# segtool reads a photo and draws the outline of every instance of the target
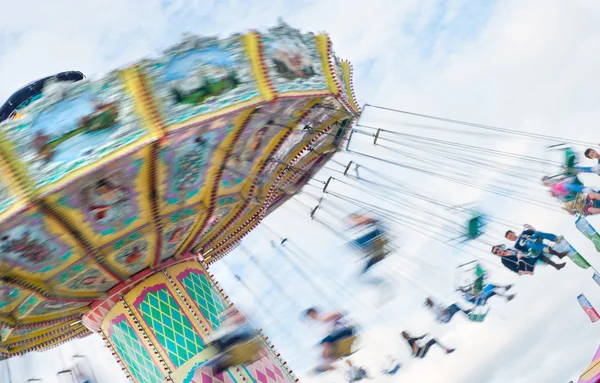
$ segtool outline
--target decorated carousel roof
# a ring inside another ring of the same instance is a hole
[[[265,216],[297,191],[340,145],[359,109],[352,93],[350,65],[334,56],[328,36],[303,33],[282,24],[264,33],[252,32],[223,39],[189,37],[159,57],[147,59],[96,80],[46,81],[34,97],[24,98],[16,113],[0,124],[0,295],[0,355],[7,356],[49,348],[98,328],[101,319],[122,294],[161,268],[200,256],[207,264],[220,258]]]

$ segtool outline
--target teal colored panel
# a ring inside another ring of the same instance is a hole
[[[137,381],[147,383],[162,383],[164,379],[160,369],[154,363],[146,348],[142,345],[140,340],[135,332],[126,320],[123,320],[112,327],[111,341],[122,360],[129,368],[130,372]]]
[[[220,313],[224,311],[227,307],[227,305],[223,300],[210,281],[205,275],[192,272],[190,272],[186,277],[181,279],[180,282],[191,297],[198,306],[204,316],[215,330],[219,328],[221,324],[220,317]]]
[[[144,299],[136,307],[139,311],[147,325],[163,348],[167,351],[168,355],[175,366],[179,367],[206,348],[201,336],[197,333],[187,317],[183,312],[178,303],[166,288],[155,292],[148,293]]]

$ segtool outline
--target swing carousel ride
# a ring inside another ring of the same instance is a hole
[[[259,359],[220,373],[204,363],[217,353],[209,345],[209,336],[222,325],[219,316],[231,303],[206,268],[228,252],[269,213],[295,194],[340,147],[359,111],[352,89],[350,64],[335,57],[328,36],[300,32],[282,23],[264,33],[252,32],[221,39],[189,36],[159,57],[146,59],[97,79],[86,79],[80,72],[66,72],[37,81],[15,93],[0,111],[0,266],[3,274],[0,280],[0,355],[5,358],[48,349],[95,332],[103,337],[127,375],[135,382],[239,382],[243,381],[286,382],[296,379],[265,338],[260,338]]]

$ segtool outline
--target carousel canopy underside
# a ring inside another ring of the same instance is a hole
[[[208,264],[226,253],[267,214],[295,193],[326,160],[337,150],[359,110],[351,88],[351,66],[335,57],[327,35],[304,34],[283,24],[262,34],[255,32],[223,39],[190,37],[157,58],[144,60],[94,81],[86,79],[75,82],[46,81],[41,93],[33,96],[0,125],[0,289],[0,356],[8,356],[53,347],[73,338],[86,336],[96,324],[85,314],[120,295],[160,269],[201,255]]]

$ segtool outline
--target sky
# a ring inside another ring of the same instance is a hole
[[[90,2],[59,0],[53,2],[33,1],[27,5],[0,0],[3,17],[0,26],[0,100],[36,78],[63,70],[77,69],[92,77],[152,55],[176,42],[184,33],[222,36],[251,29],[265,30],[281,17],[291,25],[306,31],[328,31],[337,54],[354,63],[354,86],[360,102],[579,140],[600,141],[590,136],[600,117],[596,103],[600,80],[596,73],[600,63],[600,5],[591,0],[527,0],[481,1],[453,0],[293,1],[279,0],[171,1],[113,0]],[[588,364],[600,340],[600,333],[576,304],[575,297],[582,291],[593,301],[600,302],[600,293],[589,274],[570,265],[558,275],[546,268],[533,278],[518,278],[516,288],[520,297],[509,305],[499,301],[485,324],[475,325],[459,319],[447,326],[437,326],[420,306],[426,290],[446,300],[454,299],[451,290],[454,266],[466,255],[421,236],[404,233],[404,229],[394,227],[402,241],[402,256],[393,257],[383,272],[397,284],[393,301],[377,310],[372,309],[372,295],[360,285],[350,283],[359,263],[348,263],[340,240],[312,221],[303,221],[291,202],[267,219],[266,225],[277,228],[316,257],[312,274],[324,291],[344,262],[349,266],[342,271],[348,286],[328,295],[337,304],[346,306],[366,330],[360,362],[377,371],[385,353],[392,353],[406,366],[397,380],[408,381],[485,382],[569,382]],[[309,342],[318,340],[316,329],[298,320],[298,312],[314,301],[323,306],[333,306],[304,287],[299,275],[283,297],[271,283],[252,284],[276,320],[255,309],[249,315],[262,325],[272,323],[272,338],[297,371],[309,368],[317,351]],[[466,202],[478,199],[493,214],[565,234],[593,263],[600,264],[599,256],[573,227],[572,218],[435,180],[386,168],[398,180],[409,179],[434,195],[443,191],[440,200]],[[431,332],[459,349],[455,355],[432,354],[427,360],[411,362],[405,349],[392,340],[403,327],[415,332]],[[257,230],[244,244],[280,277],[292,272],[268,244],[265,232]],[[104,381],[124,379],[97,338],[76,343],[94,357],[97,374]],[[34,353],[12,363],[15,382],[29,377],[24,363],[33,363],[46,372],[45,381],[52,382],[58,350],[41,355]],[[542,156],[544,143],[516,140],[489,140],[490,147]],[[244,306],[256,299],[232,279],[225,264],[214,267],[230,294]],[[360,122],[399,130],[406,117],[367,111]],[[227,262],[246,279],[262,275],[248,265],[241,250],[232,253]],[[476,134],[455,136],[439,133],[456,141],[479,144]],[[490,265],[492,276],[502,281],[515,278]],[[365,139],[352,143],[355,150],[373,150]],[[496,174],[485,174],[482,182],[503,182]],[[343,152],[337,156],[342,163],[355,157]],[[75,352],[69,344],[62,352],[67,356]],[[301,374],[304,381],[321,380]],[[365,166],[384,166],[362,160]],[[340,377],[321,377],[327,383]],[[338,184],[339,192],[351,193]],[[414,124],[431,123],[413,120]]]

